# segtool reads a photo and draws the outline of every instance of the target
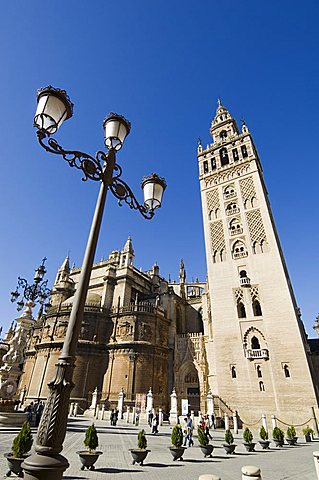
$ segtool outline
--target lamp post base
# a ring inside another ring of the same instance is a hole
[[[62,480],[64,471],[70,466],[66,458],[58,454],[50,456],[48,455],[35,454],[25,459],[22,465],[22,468],[24,472],[24,480]]]

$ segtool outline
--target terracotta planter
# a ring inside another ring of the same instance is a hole
[[[132,463],[133,465],[136,463],[142,465],[150,450],[132,449],[128,450],[130,451],[133,459]]]
[[[223,444],[223,446],[225,450],[226,454],[230,454],[234,453],[235,449],[237,445],[235,444],[230,444],[232,445],[227,444]]]
[[[182,461],[183,460],[182,456],[183,457],[184,452],[186,449],[186,447],[169,447],[171,453],[173,457],[173,461],[179,460],[178,459]]]
[[[244,443],[244,445],[246,449],[247,452],[253,452],[255,451],[255,447],[256,443]]]
[[[88,451],[78,451],[76,452],[79,456],[82,464],[81,470],[83,470],[86,468],[90,470],[94,470],[95,469],[94,465],[98,459],[99,457],[103,452],[99,451],[95,451],[91,453]]]
[[[202,446],[200,444],[200,448],[204,455],[204,459],[205,458],[207,457],[212,458],[212,453],[214,449],[214,446],[210,444],[206,444],[208,445]]]
[[[262,449],[269,449],[270,441],[268,440],[260,440],[259,443],[261,445]]]
[[[29,455],[25,455],[21,458],[17,458],[13,457],[12,453],[5,453],[4,456],[6,457],[9,469],[6,475],[7,477],[12,475],[10,474],[13,473],[19,477],[23,477],[23,469],[22,471],[21,465],[23,462]]]

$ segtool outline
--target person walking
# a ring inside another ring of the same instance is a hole
[[[211,414],[211,426],[215,429],[216,429],[215,422],[215,418],[214,414]]]
[[[207,437],[211,440],[212,440],[212,436],[210,434],[210,423],[208,415],[207,414],[204,418],[204,430]]]
[[[186,420],[186,437],[184,440],[184,447],[188,441],[188,447],[190,447],[194,445],[193,436],[193,422],[191,417],[190,414],[188,414]]]
[[[154,415],[152,421],[152,434],[157,434],[158,432],[158,420],[157,415]]]

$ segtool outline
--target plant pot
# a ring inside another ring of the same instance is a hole
[[[254,452],[255,450],[254,451],[256,443],[245,443],[244,441],[244,445],[245,447],[247,452]]]
[[[4,455],[7,460],[9,470],[8,471],[6,475],[7,476],[11,476],[11,473],[13,473],[19,477],[23,477],[23,471],[21,467],[22,462],[30,455],[25,455],[21,458],[17,458],[13,457],[12,453],[5,453]]]
[[[295,438],[291,439],[286,438],[287,443],[292,446],[296,444],[297,442],[298,437],[293,437]]]
[[[311,442],[312,441],[311,436],[311,434],[307,434],[306,436],[305,434],[305,441],[307,442]]]
[[[269,449],[270,441],[268,440],[260,440],[259,443],[261,445],[262,449]]]
[[[183,457],[184,452],[186,449],[186,447],[182,447],[184,446],[180,447],[169,447],[171,453],[173,457],[173,461],[179,460],[178,459],[182,461],[183,460],[182,456]]]
[[[95,469],[94,465],[95,463],[103,452],[99,451],[95,451],[91,453],[88,451],[79,451],[75,452],[79,455],[82,465],[81,470],[83,470],[86,468],[90,470],[94,470]]]
[[[225,450],[226,454],[230,454],[234,453],[235,449],[237,445],[235,444],[230,444],[232,445],[227,444],[223,444],[223,446]]]
[[[132,449],[128,450],[130,451],[133,459],[132,463],[133,465],[136,463],[142,465],[150,450]]]
[[[282,447],[284,444],[284,440],[282,439],[278,440],[280,439],[273,439],[274,443],[275,443],[276,447]]]
[[[207,457],[212,458],[212,453],[214,449],[214,446],[210,444],[208,444],[204,446],[200,445],[200,448],[204,455],[204,459],[205,458]]]

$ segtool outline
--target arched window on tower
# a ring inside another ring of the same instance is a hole
[[[259,387],[260,391],[265,391],[265,387],[263,382],[261,380],[259,383]]]
[[[246,257],[248,255],[245,244],[241,241],[240,242],[239,240],[234,243],[232,251],[233,257],[234,259]]]
[[[220,156],[221,166],[223,166],[229,164],[229,159],[228,155],[227,150],[226,148],[222,148],[221,150],[220,148]]]
[[[242,301],[240,301],[237,303],[237,307],[238,317],[241,318],[246,318],[246,312],[245,307]]]
[[[231,374],[232,378],[237,378],[236,370],[235,366],[232,366],[231,369]]]
[[[258,338],[255,336],[253,336],[251,340],[251,348],[254,350],[260,350],[260,344]]]
[[[257,373],[257,377],[260,378],[262,378],[262,374],[261,367],[258,365],[256,369]]]
[[[241,234],[243,231],[242,227],[239,220],[236,218],[235,218],[230,222],[229,227],[231,236],[232,235]]]
[[[261,307],[259,301],[255,298],[253,301],[252,305],[254,316],[262,316],[262,312]]]
[[[286,378],[290,378],[290,371],[288,365],[285,364],[283,368],[284,369],[284,373]]]
[[[220,135],[219,135],[221,140],[223,141],[224,140],[227,138],[227,132],[226,130],[222,130],[220,133]]]

